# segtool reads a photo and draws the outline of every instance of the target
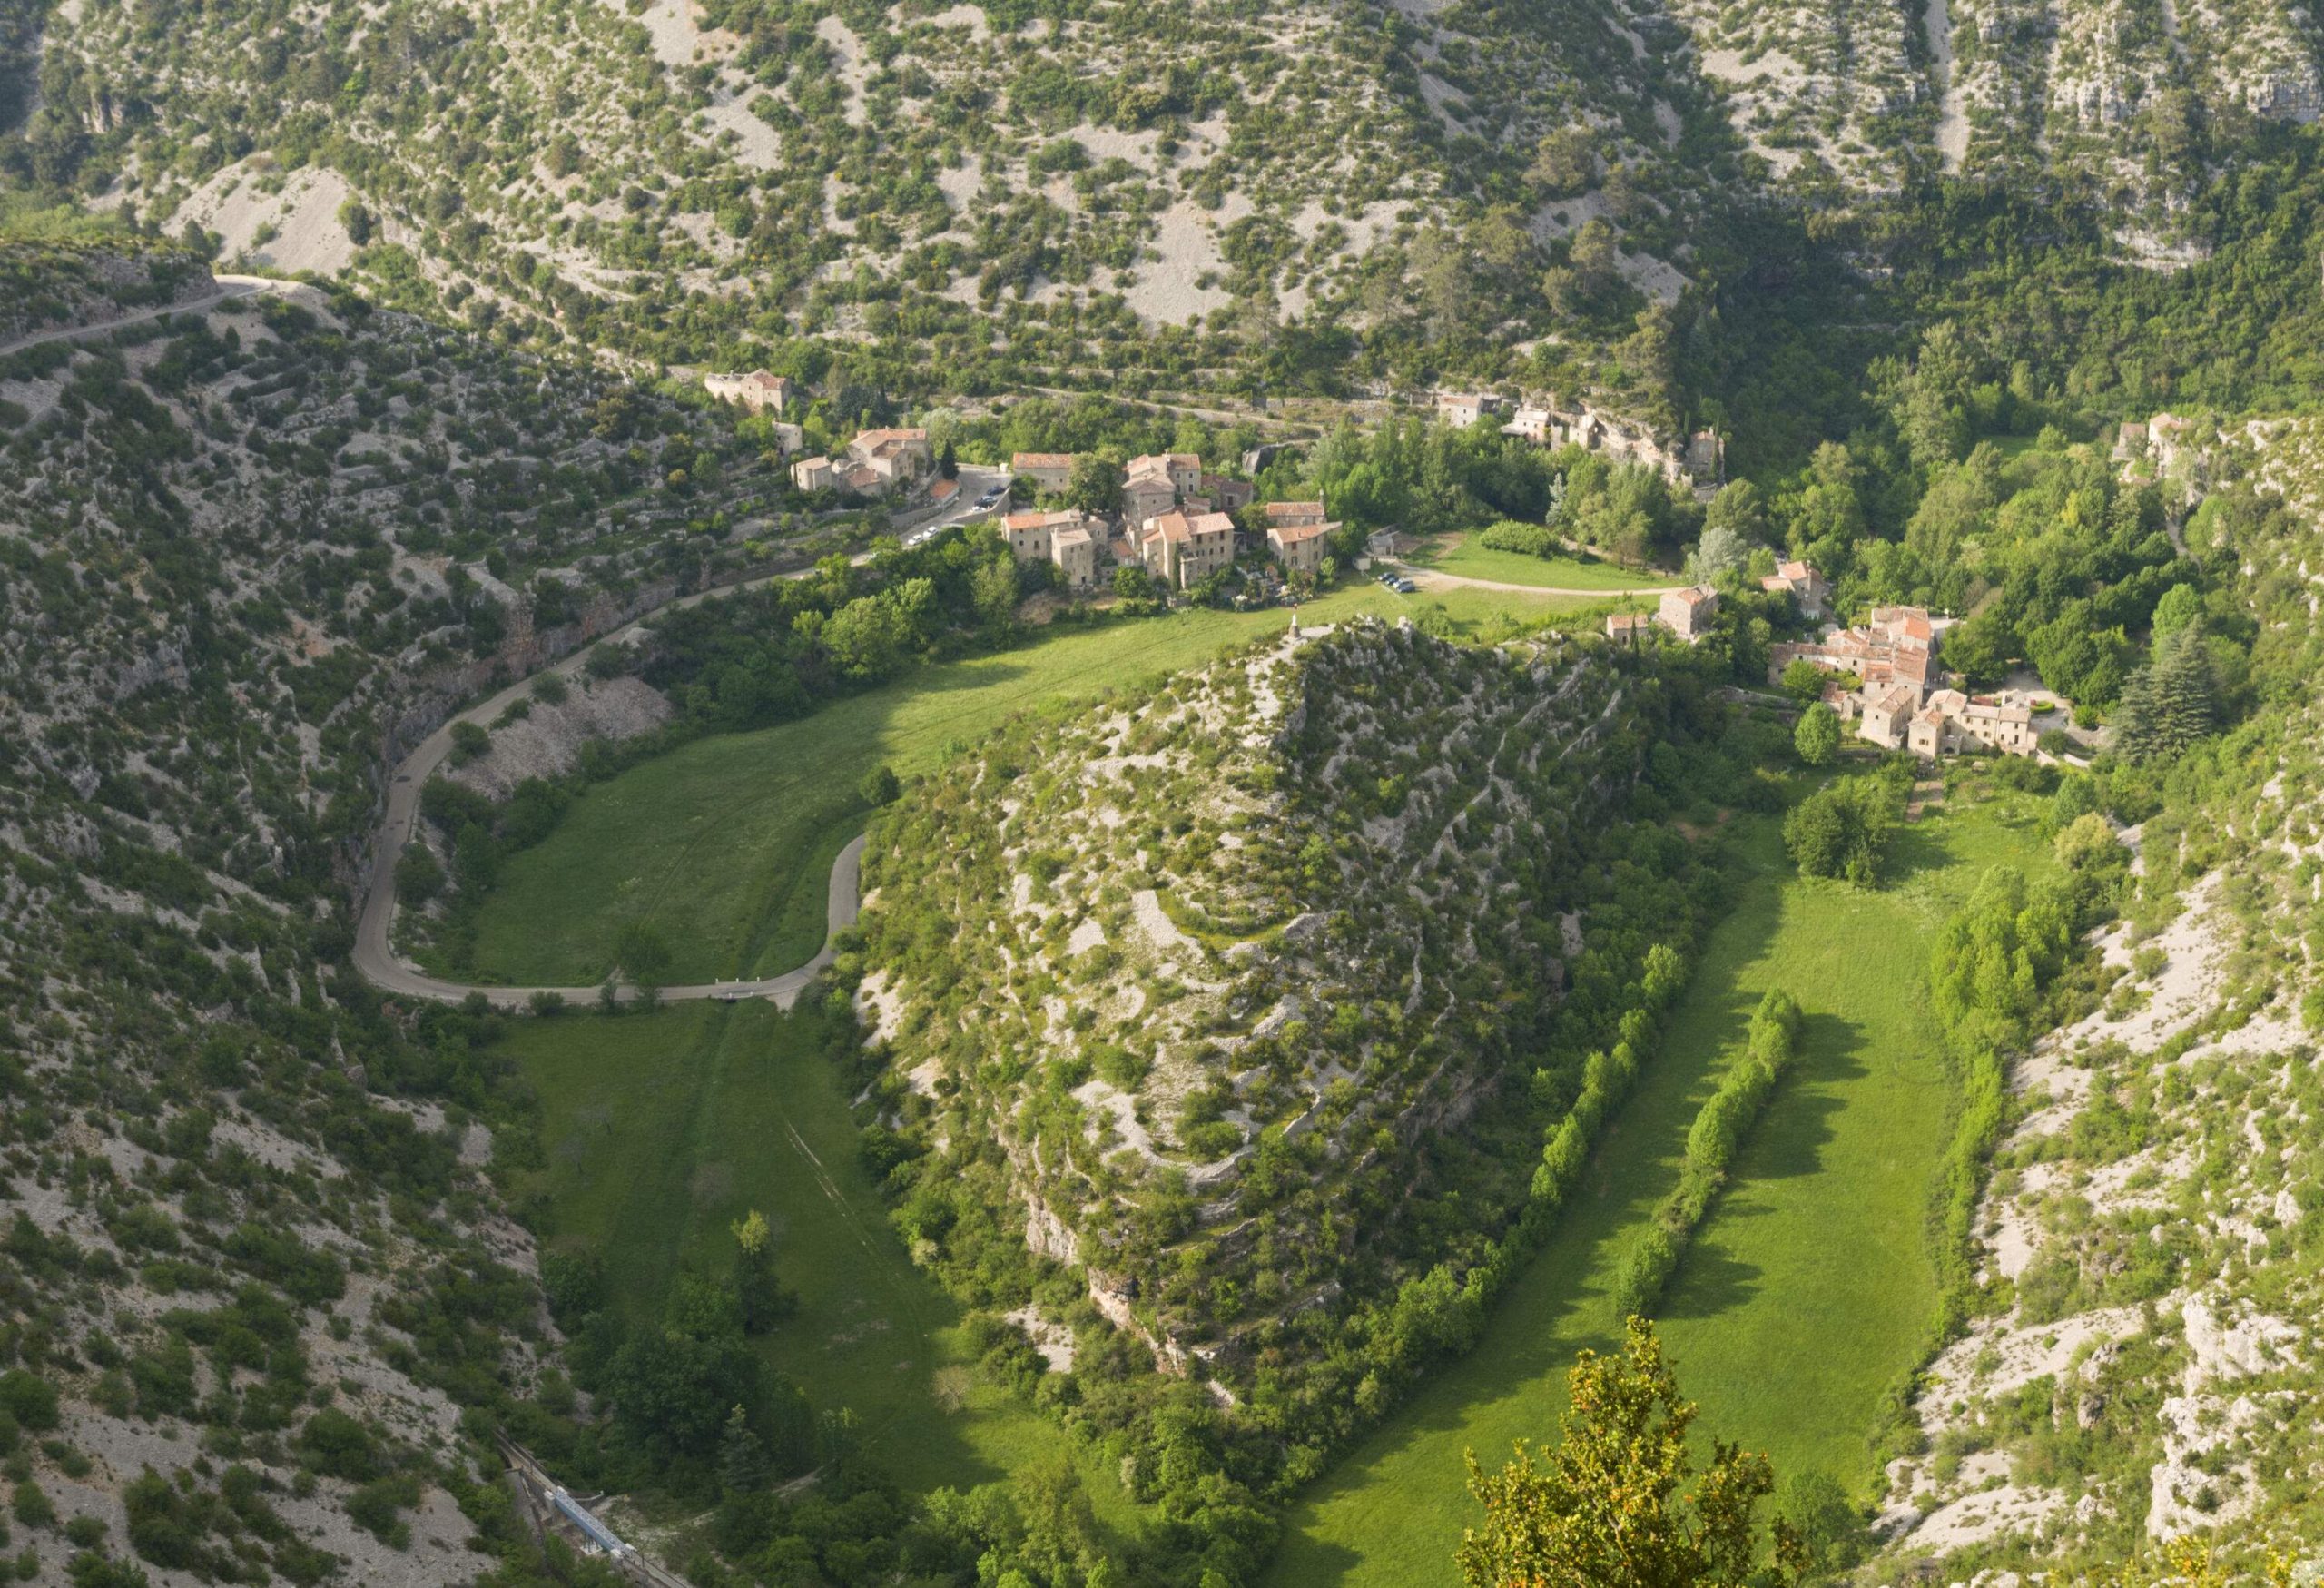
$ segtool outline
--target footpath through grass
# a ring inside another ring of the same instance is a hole
[[[606,974],[620,932],[633,919],[649,922],[672,948],[669,980],[679,983],[777,974],[806,961],[822,942],[829,863],[865,819],[856,789],[866,772],[885,762],[903,776],[930,770],[1016,713],[1078,701],[1198,665],[1231,646],[1287,625],[1284,610],[1240,613],[1205,609],[1096,628],[1062,630],[1007,652],[925,668],[881,689],[834,702],[810,716],[763,730],[702,738],[586,790],[544,842],[510,858],[479,912],[474,962],[478,979],[516,984],[589,985]],[[1366,611],[1387,616],[1434,613],[1457,628],[1573,607],[1573,600],[1466,590],[1406,598],[1370,584],[1337,592],[1302,609],[1302,621],[1315,625]]]
[[[1676,587],[1683,580],[1647,571],[1624,568],[1612,563],[1566,557],[1543,557],[1483,547],[1471,536],[1451,535],[1419,549],[1408,560],[1417,566],[1458,577],[1555,589],[1611,592],[1627,589]]]
[[[1676,1179],[1687,1130],[1768,987],[1790,991],[1805,1010],[1802,1054],[1738,1156],[1728,1188],[1681,1263],[1659,1313],[1681,1388],[1702,1406],[1702,1432],[1768,1452],[1781,1474],[1818,1466],[1862,1494],[1872,1478],[1869,1436],[1883,1392],[1915,1361],[1937,1300],[1925,1221],[1948,1105],[1941,1057],[1920,996],[1923,969],[1936,928],[1992,863],[2040,864],[2043,852],[2025,817],[1997,803],[1931,817],[1898,833],[1886,889],[1866,893],[1798,880],[1782,852],[1777,818],[1743,818],[1729,839],[1731,913],[1716,928],[1635,1095],[1611,1125],[1558,1233],[1493,1310],[1477,1350],[1445,1370],[1294,1507],[1270,1582],[1286,1588],[1336,1584],[1408,1588],[1457,1583],[1452,1552],[1478,1514],[1465,1493],[1463,1451],[1498,1466],[1516,1438],[1554,1439],[1576,1351],[1620,1343],[1609,1294],[1630,1238]]]
[[[576,1015],[516,1022],[503,1045],[543,1100],[547,1169],[520,1175],[516,1198],[547,1199],[550,1249],[569,1246],[600,1255],[615,1305],[633,1325],[655,1322],[680,1271],[723,1272],[732,1259],[731,1223],[755,1207],[775,1233],[777,1271],[801,1304],[762,1344],[769,1363],[801,1384],[818,1409],[853,1408],[865,1448],[908,1489],[971,1486],[1054,1458],[1068,1445],[1056,1426],[1006,1390],[980,1379],[952,1301],[909,1259],[857,1158],[857,1132],[824,1050],[827,1017],[811,1007],[785,1016],[763,1004],[670,1006],[648,1015]],[[1128,1524],[1136,1510],[1113,1477],[1092,1468],[1081,1477],[1102,1519]]]

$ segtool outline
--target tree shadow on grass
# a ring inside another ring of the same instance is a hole
[[[1738,1154],[1735,1169],[1738,1181],[1800,1177],[1822,1172],[1824,1150],[1835,1136],[1832,1120],[1847,1107],[1840,1090],[1872,1074],[1860,1051],[1867,1037],[1860,1023],[1827,1012],[1804,1015],[1799,1032],[1799,1057],[1777,1090],[1765,1113]]]
[[[1761,1267],[1737,1258],[1725,1248],[1709,1246],[1699,1240],[1690,1245],[1662,1299],[1653,1310],[1658,1320],[1716,1317],[1745,1306],[1759,1293]]]
[[[1866,1038],[1861,1025],[1834,1014],[1809,1014],[1803,1018],[1800,1033],[1801,1055],[1744,1141],[1726,1185],[1686,1252],[1657,1316],[1668,1318],[1713,1317],[1748,1303],[1758,1293],[1759,1267],[1733,1257],[1729,1243],[1715,1244],[1706,1238],[1715,1230],[1731,1231],[1771,1211],[1740,1196],[1754,1183],[1807,1177],[1824,1172],[1824,1152],[1835,1137],[1834,1121],[1847,1104],[1838,1089],[1871,1074],[1858,1052]]]
[[[1940,833],[1933,827],[1928,814],[1918,823],[1896,824],[1890,832],[1888,843],[1879,868],[1879,883],[1884,887],[1898,886],[1924,872],[1942,870],[1953,860]]]

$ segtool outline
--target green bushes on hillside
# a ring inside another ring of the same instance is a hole
[[[1935,1193],[1936,1256],[1943,1289],[1941,1327],[1949,1332],[1966,1310],[1976,1283],[1970,1263],[1973,1226],[1985,1167],[2004,1120],[2007,1058],[2031,1037],[2043,1009],[2043,994],[2065,963],[2077,932],[2092,922],[2098,903],[2091,883],[2073,876],[2034,887],[2014,868],[1996,868],[1943,928],[1929,962],[1930,1001],[1943,1031],[1958,1103]]]

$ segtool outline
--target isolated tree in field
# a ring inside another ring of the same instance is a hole
[[[762,1213],[753,1208],[744,1218],[734,1221],[730,1228],[736,1243],[734,1278],[743,1329],[747,1334],[762,1334],[793,1307],[796,1298],[785,1290],[775,1275],[773,1241],[771,1228]]]
[[[1820,789],[1794,807],[1784,824],[1785,845],[1803,875],[1841,879],[1868,887],[1876,878],[1878,864],[1892,823],[1889,798],[1877,779],[1856,776]]]
[[[1840,743],[1840,724],[1837,714],[1828,705],[1819,701],[1807,707],[1795,728],[1795,747],[1802,762],[1812,768],[1830,765],[1837,756]]]
[[[1756,1565],[1755,1510],[1774,1485],[1768,1462],[1716,1441],[1708,1465],[1698,1475],[1687,1443],[1697,1407],[1682,1399],[1650,1323],[1633,1316],[1618,1355],[1582,1351],[1569,1376],[1570,1401],[1558,1446],[1540,1455],[1521,1439],[1512,1460],[1497,1474],[1488,1474],[1471,1453],[1467,1458],[1471,1494],[1486,1508],[1485,1526],[1468,1530],[1455,1557],[1468,1588],[1723,1588],[1751,1580]],[[1779,1581],[1795,1575],[1798,1544],[1787,1523],[1776,1526]]]
[[[876,807],[884,806],[897,798],[901,789],[900,780],[891,766],[882,764],[865,774],[859,785],[859,794],[867,804]]]

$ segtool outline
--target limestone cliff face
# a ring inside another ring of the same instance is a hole
[[[1406,1160],[1462,1125],[1502,1084],[1511,1045],[1555,1005],[1577,945],[1561,929],[1578,825],[1590,824],[1637,759],[1623,680],[1598,653],[1559,641],[1514,652],[1466,648],[1367,623],[1324,636],[1272,643],[1144,696],[1122,695],[1066,723],[1024,726],[915,793],[872,837],[861,1003],[892,1073],[909,1080],[905,1127],[966,1172],[998,1149],[1026,1241],[1047,1258],[1083,1268],[1108,1315],[1147,1336],[1167,1366],[1218,1353],[1262,1318],[1310,1304],[1336,1285]]]

